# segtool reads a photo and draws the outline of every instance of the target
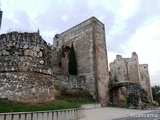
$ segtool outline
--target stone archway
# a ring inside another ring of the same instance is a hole
[[[110,102],[114,104],[117,104],[119,101],[119,94],[118,90],[123,87],[125,87],[127,90],[127,96],[128,94],[127,102],[127,106],[133,108],[138,108],[143,107],[144,103],[149,103],[148,95],[146,91],[142,88],[140,84],[131,82],[127,81],[129,82],[117,82],[110,87],[110,92],[109,90],[110,96]]]

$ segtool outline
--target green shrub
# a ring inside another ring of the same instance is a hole
[[[152,89],[153,99],[158,103],[159,103],[160,106],[160,86],[156,86],[156,85],[152,87]]]
[[[69,74],[73,75],[77,75],[77,64],[75,52],[73,44],[72,45],[70,50],[69,57],[68,67],[69,71],[68,69],[69,73]]]
[[[158,107],[159,106],[159,102],[158,104],[157,102],[153,100],[152,103],[153,106]]]

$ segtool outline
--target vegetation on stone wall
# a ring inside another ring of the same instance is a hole
[[[81,104],[86,104],[95,103],[95,101],[89,92],[80,88],[74,88],[68,85],[66,85],[61,82],[57,83],[54,84],[55,90],[55,99],[51,101],[46,102],[30,103],[25,103],[13,101],[6,99],[4,99],[0,98],[0,113],[9,112],[20,112],[37,111],[54,110],[64,109],[79,108]]]
[[[68,67],[69,71],[68,69],[69,73],[69,74],[73,75],[77,75],[77,64],[75,52],[73,44],[72,45],[70,50],[69,57]]]
[[[160,104],[160,86],[156,86],[156,85],[152,87],[152,89],[153,99]]]
[[[73,97],[78,98],[76,97],[90,99],[91,102],[94,102],[92,95],[86,90],[85,90],[81,88],[75,88],[67,84],[65,84],[61,82],[55,82],[54,84],[55,90],[56,88],[55,95],[55,99],[59,99],[59,98],[67,96],[72,98]]]
[[[90,99],[85,97],[81,98],[83,97],[78,98],[80,97],[76,97],[60,96],[62,97],[48,102],[29,103],[25,103],[13,101],[5,99],[1,99],[0,97],[0,113],[13,112],[23,112],[38,111],[55,110],[65,109],[78,108],[79,108],[81,104],[93,103],[94,102]]]
[[[86,104],[95,103],[95,102],[89,92],[79,88],[79,89],[74,88],[69,86],[70,85],[64,85],[63,83],[59,82],[60,83],[55,83],[54,88],[55,86],[55,99],[51,101],[46,102],[30,103],[25,103],[8,100],[9,99],[4,99],[0,98],[0,113],[9,112],[20,112],[37,111],[54,110],[64,109],[79,108],[81,104]]]
[[[123,107],[143,109],[147,109],[147,108],[150,103],[150,101],[149,101],[147,92],[137,83],[127,82],[128,83],[124,82],[113,82],[113,81],[109,84],[111,84],[110,89],[110,99],[111,105],[116,106]],[[128,91],[128,95],[123,94],[117,90],[122,87],[126,87]]]

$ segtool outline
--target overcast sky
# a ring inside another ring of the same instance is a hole
[[[60,33],[76,25],[93,16],[97,17],[101,21],[105,24],[106,36],[109,63],[115,59],[117,54],[120,54],[124,57],[131,57],[131,52],[136,51],[139,57],[139,63],[141,64],[148,63],[149,67],[150,76],[152,85],[160,85],[160,0],[1,0],[1,10],[3,11],[3,15],[2,26],[0,32],[1,34],[12,31],[29,32],[34,32],[39,29],[42,36],[47,42],[52,44],[52,39],[56,33]]]

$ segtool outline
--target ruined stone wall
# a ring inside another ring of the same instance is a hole
[[[146,64],[139,65],[138,56],[134,51],[131,58],[122,58],[122,56],[121,55],[117,55],[116,60],[115,58],[114,62],[110,63],[110,70],[111,76],[111,80],[116,80],[120,82],[122,81],[126,81],[135,82],[141,85],[143,89],[147,92],[150,100],[152,101],[152,93],[150,83],[150,81],[148,69],[148,65]]]
[[[115,60],[113,61],[115,62],[110,63],[110,70],[111,76],[111,80],[120,81],[118,82],[124,81],[128,81],[129,80],[128,73],[128,60],[130,59],[126,58],[122,58],[122,56],[121,55],[117,55]]]
[[[55,82],[59,83],[63,83],[65,85],[75,88],[81,88],[85,90],[86,88],[86,78],[84,76],[80,76],[76,75],[77,76],[71,75],[66,75],[58,74],[54,74],[53,77],[54,82],[57,83]]]
[[[69,48],[73,42],[73,44],[75,49],[77,62],[78,70],[78,75],[84,75],[86,78],[86,87],[88,91],[92,94],[95,99],[98,99],[99,102],[107,102],[108,94],[108,82],[109,78],[108,71],[107,56],[106,49],[105,36],[104,25],[98,20],[94,17],[91,18],[66,31],[60,34],[55,36],[54,41],[54,48],[58,49],[56,50],[58,51],[62,51],[62,45],[64,48],[69,45]],[[62,65],[67,64],[66,59]]]
[[[40,33],[24,33],[13,32],[9,33],[0,35],[0,89],[0,97],[5,98],[11,99],[12,100],[16,100],[28,102],[47,101],[49,100],[54,99],[53,89],[54,91],[53,82],[51,76],[52,75],[51,68],[51,47],[47,45],[47,43],[43,40],[39,34]]]
[[[24,71],[37,72],[51,75],[51,70],[50,68],[51,64],[49,59],[51,58],[50,55],[50,49],[46,42],[41,38],[38,33],[26,33],[10,32],[12,33],[5,34],[0,36],[0,72],[19,71]]]
[[[129,73],[129,81],[140,83],[140,77],[139,64],[138,55],[134,52],[133,51],[132,56],[129,60],[129,71],[128,69]]]
[[[52,77],[50,76],[38,73],[17,72],[16,72],[7,72],[3,73],[0,73],[0,98],[7,98],[11,100],[19,101],[24,102],[42,102],[49,101],[54,99],[54,83],[53,85]]]
[[[124,81],[130,81],[140,83],[140,77],[139,66],[138,57],[136,53],[134,52],[133,51],[132,56],[131,58],[122,58],[122,56],[121,55],[117,55],[116,60],[115,58],[114,62],[110,63],[110,64],[111,80]]]
[[[148,68],[148,64],[140,64],[139,66],[140,70],[140,74],[141,78],[140,83],[143,89],[148,93],[150,101],[152,102],[153,99],[152,94],[151,86],[150,82],[150,78]]]

